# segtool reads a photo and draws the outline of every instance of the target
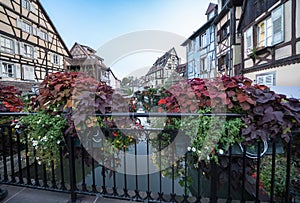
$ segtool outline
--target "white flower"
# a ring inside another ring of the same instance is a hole
[[[58,146],[59,145],[61,141],[59,139],[57,142]]]
[[[193,152],[196,152],[196,148],[194,146],[192,149]]]
[[[32,142],[33,147],[36,147],[38,145],[38,141],[34,140]]]
[[[222,155],[224,154],[224,151],[221,149],[219,149],[219,154]]]
[[[41,120],[40,118],[39,121],[38,120],[37,124],[40,124]]]
[[[38,161],[38,164],[41,165],[41,161]]]
[[[188,147],[187,150],[190,151],[191,151],[191,147]]]
[[[199,150],[196,152],[199,154],[201,154],[201,151]]]
[[[209,154],[207,157],[207,160],[210,160]]]

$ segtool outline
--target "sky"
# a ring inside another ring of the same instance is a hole
[[[89,46],[97,51],[98,55],[104,58],[104,63],[114,71],[114,72],[120,79],[130,73],[137,72],[141,69],[148,69],[160,55],[161,56],[174,46],[182,62],[185,62],[185,50],[180,44],[207,21],[205,13],[210,2],[217,3],[217,0],[39,0],[42,4],[68,48],[70,49],[75,42]]]

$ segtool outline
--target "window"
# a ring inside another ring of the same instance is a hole
[[[251,54],[253,49],[253,30],[251,26],[249,29],[247,29],[244,35],[244,43],[245,53],[247,54]]]
[[[192,42],[189,42],[188,45],[188,51],[191,52],[192,50]]]
[[[272,11],[271,16],[267,17],[264,21],[260,22],[257,26],[257,46],[259,47],[263,47],[275,45],[283,41],[284,40],[283,19],[283,7],[281,6],[276,9]]]
[[[33,4],[28,0],[22,0],[22,7],[29,11],[33,12],[34,14],[36,10]]]
[[[208,20],[209,20],[215,16],[215,11],[213,11],[209,13],[208,16]]]
[[[208,68],[207,66],[208,64],[207,60],[208,62],[207,57],[204,58],[200,58],[200,64],[201,72],[206,72]]]
[[[203,33],[201,36],[201,47],[203,48],[207,46],[207,38],[206,33]]]
[[[47,41],[49,40],[49,37],[47,33],[41,30],[39,32],[39,37],[44,40]]]
[[[15,77],[15,75],[14,64],[6,63],[2,63],[3,70],[1,71],[3,71],[2,74],[3,77]]]
[[[258,47],[264,47],[265,45],[265,37],[266,39],[265,30],[265,23],[264,21],[260,23],[259,23],[257,27],[257,41]]]
[[[26,44],[24,44],[24,56],[31,58],[34,58],[34,50],[33,46]]]
[[[60,59],[59,55],[55,54],[53,54],[51,59],[53,64],[58,65],[60,65]]]
[[[28,23],[23,21],[22,26],[22,30],[30,34],[34,33],[33,32],[32,29],[33,31],[32,25],[31,25]]]
[[[27,0],[22,0],[22,7],[28,10],[30,10],[31,6],[30,2]]]
[[[229,25],[229,24],[228,21],[225,25],[224,24],[220,30],[219,29],[220,41],[221,41],[225,40],[229,35],[229,30],[230,32],[229,28],[230,30]]]
[[[256,78],[257,84],[262,85],[270,86],[274,86],[275,84],[275,73],[269,73],[267,74],[257,75]]]
[[[222,56],[218,58],[218,71],[223,71],[227,68],[228,68],[230,57],[229,59],[229,54],[227,53],[226,55],[222,55]]]
[[[215,37],[214,27],[210,27],[210,40],[211,44],[213,41],[214,43]]]
[[[2,51],[13,54],[14,52],[14,41],[12,39],[2,36],[0,36],[0,40],[1,50]]]

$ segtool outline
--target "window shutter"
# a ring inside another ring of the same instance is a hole
[[[24,79],[30,80],[34,80],[34,67],[30,66],[25,66],[24,69]]]
[[[32,31],[33,29],[33,35],[38,36],[37,32],[37,28],[33,27]]]
[[[40,38],[42,38],[42,33],[40,29],[38,27],[37,30],[37,36]]]
[[[19,44],[20,42],[15,40],[14,43],[15,50],[15,54],[19,54],[18,55],[20,54],[20,49]]]
[[[3,70],[2,65],[2,61],[0,61],[0,78],[2,78],[2,74]]]
[[[23,23],[21,19],[18,18],[17,21],[17,27],[21,29],[22,29],[22,27]]]
[[[25,52],[24,51],[24,43],[23,42],[19,42],[19,47],[20,55],[22,55],[23,56]]]
[[[34,54],[33,52],[34,56],[34,59],[38,59],[38,51],[37,47],[34,47]]]
[[[36,9],[33,3],[30,3],[30,10],[32,13],[36,13]]]
[[[273,86],[273,75],[272,74],[270,75],[266,75],[265,78],[265,85],[269,86]]]
[[[20,64],[16,64],[14,65],[14,69],[15,73],[14,71],[15,78],[20,79],[21,79],[21,68]]]
[[[18,54],[17,43],[17,41],[15,39],[13,40],[12,41],[11,47],[13,48],[13,52],[14,54]]]
[[[53,39],[51,35],[49,33],[48,35],[48,41],[51,42],[52,42],[52,38]]]
[[[53,65],[54,62],[53,57],[53,53],[50,52],[49,55],[51,64],[52,63]]]
[[[248,54],[250,54],[253,48],[253,30],[251,26],[248,30],[246,30],[244,38],[245,49],[245,53]]]
[[[273,32],[273,45],[282,42],[284,39],[284,34],[283,23],[284,25],[283,18],[283,6],[280,6],[272,12],[272,16]]]
[[[209,45],[211,41],[210,38],[210,31],[209,27],[206,31],[206,37],[207,45]]]

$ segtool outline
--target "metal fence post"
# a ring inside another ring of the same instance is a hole
[[[76,188],[76,184],[75,169],[75,163],[74,146],[74,138],[70,136],[67,135],[68,137],[69,153],[69,162],[70,180],[70,188],[71,198],[70,203],[75,203],[76,201],[76,191],[75,193]]]

